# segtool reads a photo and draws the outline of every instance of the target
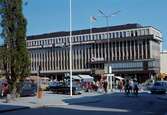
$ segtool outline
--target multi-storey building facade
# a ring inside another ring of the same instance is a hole
[[[161,51],[160,54],[160,68],[161,78],[167,79],[167,51]]]
[[[106,73],[107,68],[110,66],[112,67],[112,73],[119,75],[123,77],[138,77],[139,80],[144,80],[148,78],[152,75],[155,76],[159,73],[160,65],[159,61],[160,57],[160,43],[162,39],[161,33],[156,29],[150,26],[146,26],[144,27],[138,24],[127,24],[125,25],[121,25],[109,27],[97,28],[83,30],[73,31],[72,34],[72,62],[73,74],[90,74],[94,76],[100,76]],[[44,76],[62,77],[69,72],[70,67],[69,62],[70,57],[69,54],[69,32],[54,32],[56,33],[51,33],[39,35],[29,36],[27,38],[27,47],[30,53],[31,61],[31,73],[36,74],[40,64],[41,70],[41,74]]]

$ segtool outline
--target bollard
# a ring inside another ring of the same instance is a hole
[[[6,103],[10,103],[11,101],[11,95],[9,94],[7,94],[6,99]]]

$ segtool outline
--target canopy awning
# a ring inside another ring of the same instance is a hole
[[[72,78],[77,80],[81,80],[81,78],[80,77],[75,75],[75,77],[73,74]]]
[[[92,82],[94,79],[92,76],[88,75],[78,75],[83,81],[87,81]]]
[[[116,78],[120,80],[121,80],[125,79],[119,76],[113,76]]]

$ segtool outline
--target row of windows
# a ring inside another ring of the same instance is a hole
[[[148,67],[159,67],[160,63],[159,61],[152,61],[148,63]]]
[[[74,46],[73,49],[73,53],[72,51],[73,56],[72,56],[74,61],[73,62],[74,69],[87,69],[89,68],[89,64],[88,64],[92,58],[93,57],[100,59],[104,59],[104,61],[116,61],[127,60],[144,59],[148,59],[149,57],[149,52],[148,54],[149,48],[149,42],[147,41],[142,41],[144,42],[133,40],[135,41],[129,41],[123,42],[125,41],[119,42],[109,43],[109,49],[111,50],[108,50],[108,46],[104,43],[88,45],[80,46]],[[60,70],[69,69],[69,53],[68,49],[59,48],[55,48],[51,49],[48,48],[48,49],[31,50],[31,56],[32,64],[32,68],[37,68],[35,69],[36,71],[39,64],[42,65],[42,70]],[[136,64],[130,63],[129,65],[125,64],[123,64],[113,65],[113,68],[117,68],[122,67],[126,68],[126,67],[130,68],[131,67],[142,66],[138,63],[134,63]]]
[[[141,62],[131,62],[127,63],[118,63],[112,64],[112,68],[114,69],[115,68],[139,68],[143,67],[143,63]]]
[[[72,42],[82,42],[84,41],[99,40],[107,39],[110,38],[108,39],[113,38],[118,38],[133,37],[137,36],[148,35],[149,33],[149,29],[137,29],[139,30],[123,31],[110,32],[104,33],[98,33],[94,34],[90,35],[92,34],[88,34],[73,36],[72,38]],[[58,44],[65,43],[69,43],[69,36],[65,36],[67,37],[61,37],[46,39],[41,40],[27,41],[27,46],[29,47],[33,46],[46,45]]]

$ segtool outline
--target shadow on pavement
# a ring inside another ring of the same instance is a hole
[[[68,115],[66,114],[73,115],[83,115],[87,114],[96,115],[143,115],[152,114],[150,113],[144,112],[141,114],[142,113],[137,113],[130,111],[123,112],[119,111],[111,110],[113,109],[109,110],[102,110],[86,108],[83,109],[82,107],[78,108],[77,106],[77,109],[58,107],[48,107],[46,108],[38,108],[25,110],[15,111],[8,113],[4,113],[1,115],[19,115],[24,113],[24,115],[41,115],[39,114],[44,115],[56,115],[54,114],[60,115],[58,114],[63,115]]]
[[[149,114],[156,113],[157,109],[156,106],[158,106],[158,103],[154,102],[155,96],[150,94],[151,93],[145,92],[139,93],[138,97],[132,94],[128,96],[123,93],[117,92],[116,93],[106,94],[97,96],[89,97],[83,97],[75,99],[65,99],[64,102],[68,103],[70,105],[77,105],[89,107],[96,107],[97,109],[100,108],[108,108],[117,110],[121,110],[125,111],[125,110],[129,112],[137,112],[135,111],[142,113]]]
[[[0,113],[8,112],[13,111],[21,110],[24,109],[28,109],[30,107],[26,106],[20,106],[12,105],[4,104],[0,104]]]

